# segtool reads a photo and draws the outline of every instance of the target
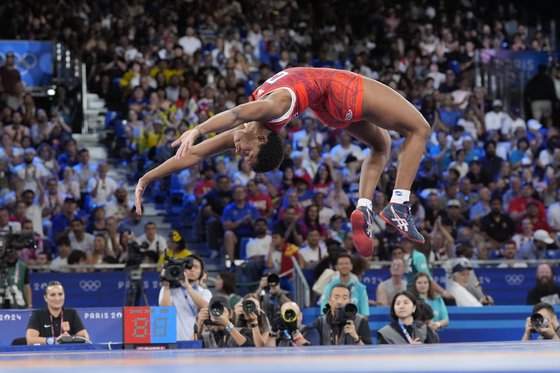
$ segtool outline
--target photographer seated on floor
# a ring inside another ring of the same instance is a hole
[[[317,345],[321,344],[320,336],[318,330],[312,326],[302,325],[303,315],[297,303],[293,302],[287,302],[282,305],[279,313],[277,313],[272,323],[272,330],[266,346],[283,346],[281,347],[291,346],[295,347]]]
[[[371,333],[367,319],[357,313],[357,306],[351,303],[349,286],[339,283],[332,287],[328,300],[328,310],[314,321],[313,325],[319,332],[321,339],[321,345],[356,345],[373,344]]]
[[[208,308],[209,302],[212,297],[211,292],[198,284],[203,275],[204,271],[204,262],[198,255],[192,254],[186,258],[180,259],[168,259],[161,274],[160,280],[163,286],[160,290],[159,297],[159,307],[176,307],[177,313],[177,340],[182,341],[191,339],[199,310],[204,308]]]
[[[253,332],[249,329],[244,327],[236,328],[231,321],[233,315],[233,311],[227,298],[222,295],[217,295],[211,298],[209,308],[202,308],[198,314],[197,323],[197,333],[194,334],[194,340],[203,340],[203,348],[243,347],[253,347],[254,343],[252,339]]]
[[[251,331],[255,347],[261,347],[266,346],[270,335],[271,328],[269,320],[265,312],[263,311],[261,302],[257,294],[249,293],[243,298],[242,302],[238,303],[234,309],[235,319],[234,323],[237,328],[246,328]]]
[[[26,333],[26,340],[28,345],[33,345],[37,344],[46,345],[51,345],[63,343],[82,343],[89,342],[89,335],[83,324],[79,315],[74,309],[64,307],[65,297],[64,290],[61,283],[57,281],[51,281],[46,285],[44,298],[48,306],[33,311],[30,317]]]
[[[532,316],[527,318],[525,328],[525,332],[522,341],[531,341],[532,333],[536,333],[540,334],[537,340],[549,340],[553,339],[556,340],[560,339],[560,327],[555,310],[549,303],[541,302],[534,306]]]

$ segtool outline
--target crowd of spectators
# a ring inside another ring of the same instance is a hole
[[[283,69],[294,67],[322,67],[346,69],[376,80],[396,90],[421,112],[433,129],[410,197],[415,222],[427,243],[415,246],[377,216],[373,229],[374,256],[365,259],[356,256],[348,221],[357,199],[360,168],[368,150],[345,132],[325,126],[309,111],[302,113],[281,131],[286,156],[278,170],[258,175],[232,151],[175,175],[184,191],[183,208],[196,219],[200,241],[207,241],[213,257],[223,257],[229,267],[242,258],[247,281],[261,281],[258,290],[280,299],[283,291],[264,285],[264,271],[286,272],[293,268],[292,256],[302,268],[316,271],[312,296],[327,312],[313,324],[319,335],[310,336],[299,322],[291,337],[300,346],[304,335],[323,344],[372,344],[367,321],[370,305],[390,306],[394,323],[383,329],[377,340],[434,343],[439,339],[433,331],[449,325],[445,303],[469,306],[493,305],[493,299],[471,286],[476,279],[471,260],[495,258],[514,259],[546,259],[546,248],[558,248],[560,227],[560,154],[557,116],[560,93],[560,65],[542,66],[528,84],[525,97],[531,114],[521,117],[521,107],[505,107],[499,99],[490,100],[483,87],[475,86],[475,49],[540,50],[552,55],[553,47],[544,33],[518,21],[516,10],[499,5],[483,11],[467,0],[456,4],[425,1],[417,5],[376,2],[343,4],[329,2],[319,4],[285,0],[269,1],[166,2],[157,0],[120,2],[48,0],[40,3],[22,1],[8,4],[0,28],[9,39],[62,40],[86,62],[88,89],[102,98],[125,132],[118,149],[137,177],[175,155],[170,144],[185,132],[219,113],[249,101],[255,89]],[[22,264],[50,264],[56,270],[67,264],[111,264],[126,259],[126,247],[134,240],[148,245],[147,263],[163,262],[164,253],[183,258],[191,254],[181,233],[173,232],[168,239],[158,234],[158,227],[137,214],[122,184],[108,176],[108,163],[91,164],[88,150],[79,148],[71,133],[77,103],[62,85],[48,108],[37,108],[14,68],[14,56],[8,53],[0,74],[0,199],[0,231],[9,233],[28,228],[34,231],[39,245],[10,258],[10,267],[22,266],[22,286],[29,284],[28,272]],[[206,346],[214,346],[207,308],[215,301],[228,310],[224,320],[215,320],[220,331],[233,332],[227,346],[266,345],[271,328],[266,322],[239,309],[242,299],[232,290],[230,272],[220,274],[218,298],[196,299],[184,336],[200,334]],[[384,208],[394,187],[401,136],[392,132],[393,148],[373,199],[376,214]],[[376,300],[369,300],[360,277],[380,261],[391,261],[391,278],[379,286]],[[341,327],[340,341],[329,338],[338,307],[350,301],[357,303],[359,318]],[[532,302],[560,302],[547,272],[532,293]],[[448,274],[446,290],[433,281],[429,269],[434,261],[444,261]],[[266,309],[263,298],[250,293],[246,297]],[[245,317],[235,326],[228,322],[232,314]],[[171,186],[168,178],[157,185],[165,192]],[[279,283],[286,291],[291,285],[289,275]],[[420,311],[430,304],[431,317]],[[191,280],[198,285],[204,271]],[[278,309],[266,316],[272,322]],[[26,292],[25,306],[32,306]]]

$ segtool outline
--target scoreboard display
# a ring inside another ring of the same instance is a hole
[[[125,349],[159,349],[176,348],[177,336],[176,307],[124,307],[123,312],[123,341]]]

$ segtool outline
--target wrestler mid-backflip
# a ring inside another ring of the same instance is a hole
[[[354,244],[361,256],[370,257],[373,253],[372,230],[374,214],[372,210],[372,199],[381,174],[384,169],[391,147],[391,141],[387,130],[396,131],[405,137],[398,159],[398,169],[394,192],[389,205],[380,213],[381,217],[412,241],[423,243],[425,238],[416,230],[410,211],[410,189],[416,174],[428,139],[431,133],[430,126],[412,105],[392,89],[378,82],[344,70],[313,68],[291,68],[280,72],[269,79],[253,93],[250,102],[221,113],[182,135],[172,146],[180,146],[175,156],[142,177],[138,182],[135,195],[136,208],[139,213],[143,193],[149,182],[188,168],[229,149],[234,149],[258,173],[268,172],[279,166],[283,159],[283,142],[278,134],[279,130],[309,107],[322,122],[331,127],[340,128],[367,145],[371,150],[363,162],[360,178],[358,208],[351,214],[351,222],[354,232]],[[193,146],[197,137],[215,132],[220,134]]]

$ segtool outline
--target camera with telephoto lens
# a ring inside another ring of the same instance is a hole
[[[538,313],[534,313],[531,317],[530,320],[532,325],[536,328],[547,328],[548,326],[548,320],[542,315]]]
[[[143,262],[145,258],[145,254],[148,250],[149,246],[149,242],[145,242],[139,245],[137,242],[130,242],[126,249],[127,255],[127,259],[125,265],[125,270],[138,269]]]
[[[193,258],[189,257],[177,259],[179,258],[169,257],[166,254],[165,261],[164,269],[166,274],[160,278],[160,281],[168,281],[171,288],[178,288],[181,286],[180,281],[185,280],[184,269],[192,269],[194,264]]]
[[[269,273],[267,276],[268,287],[266,288],[269,289],[279,284],[280,280],[278,274],[274,273]]]
[[[224,309],[223,305],[218,302],[217,302],[210,305],[209,306],[209,312],[212,317],[219,318],[224,313]],[[221,325],[220,324],[215,322],[209,317],[209,318],[203,321],[204,325],[217,326]]]
[[[347,303],[347,304],[336,306],[335,318],[338,324],[345,324],[349,321],[355,321],[358,310],[356,305],[352,303]]]
[[[244,301],[243,300],[242,307],[244,312],[249,313],[257,313],[257,308],[256,303],[252,300],[248,299]]]

